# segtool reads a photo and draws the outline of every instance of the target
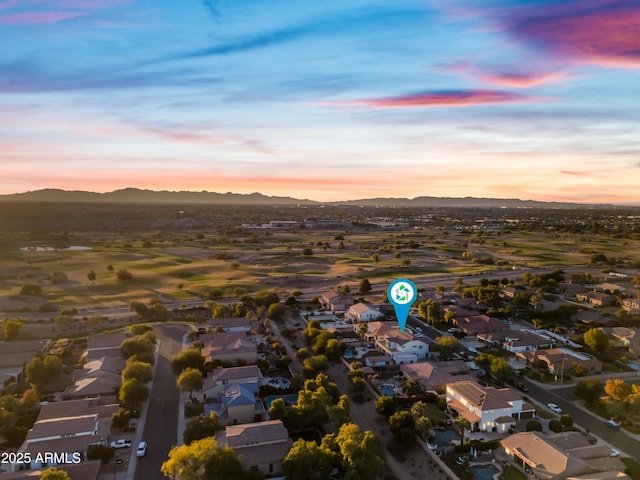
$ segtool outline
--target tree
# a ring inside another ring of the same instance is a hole
[[[585,332],[583,338],[585,344],[594,351],[600,353],[606,350],[609,346],[609,338],[602,328],[592,328]]]
[[[43,384],[45,377],[45,368],[42,359],[39,357],[35,357],[30,361],[26,364],[24,369],[27,382],[32,383],[39,386]]]
[[[94,270],[90,270],[90,271],[87,275],[88,280],[92,282],[95,281],[96,281],[97,276]]]
[[[404,382],[403,387],[403,391],[406,395],[411,396],[419,395],[422,391],[421,385],[417,380],[413,378],[409,378]]]
[[[421,438],[425,439],[432,426],[431,420],[425,416],[419,416],[415,421],[415,428],[416,432]]]
[[[490,368],[491,372],[499,381],[504,382],[508,380],[512,377],[513,372],[513,368],[506,359],[502,358],[494,358],[491,362]]]
[[[30,388],[25,391],[22,396],[21,400],[21,404],[25,407],[30,408],[34,407],[39,404],[40,398],[38,391],[34,388]]]
[[[459,340],[452,336],[441,336],[436,338],[436,347],[439,352],[442,359],[448,359],[452,357],[453,353],[460,350],[462,345]]]
[[[152,372],[151,365],[148,363],[134,360],[127,362],[125,367],[122,371],[121,376],[124,381],[131,379],[137,379],[142,382],[145,383],[149,382],[152,378]]]
[[[313,251],[312,249],[307,247],[302,250],[302,255],[305,256],[311,256],[313,255]]]
[[[138,360],[142,358],[146,358],[150,356],[153,358],[154,346],[151,342],[137,338],[130,338],[123,341],[120,346],[121,354],[125,360],[135,356]]]
[[[282,470],[288,480],[323,480],[329,477],[329,475],[335,464],[336,460],[335,454],[331,451],[313,441],[306,441],[303,439],[298,439],[295,443],[287,455],[282,462]]]
[[[71,478],[66,471],[58,469],[54,467],[50,467],[42,472],[39,477],[39,480],[71,480]]]
[[[269,418],[272,420],[280,420],[284,422],[286,418],[286,405],[283,398],[277,398],[273,400],[269,409]]]
[[[461,415],[459,415],[455,420],[455,425],[459,428],[460,432],[461,440],[461,446],[464,442],[464,436],[465,430],[471,430],[471,425],[470,421]]]
[[[304,359],[303,364],[303,371],[306,378],[311,378],[315,377],[319,373],[328,369],[328,358],[324,355],[317,355],[312,357]]]
[[[615,378],[617,379],[608,379],[605,384],[604,389],[605,393],[613,399],[619,402],[623,402],[631,395],[632,391],[631,385],[626,383],[624,380]]]
[[[279,303],[274,303],[269,306],[267,311],[268,317],[276,321],[279,321],[283,319],[288,309],[283,305]]]
[[[604,390],[602,383],[598,380],[580,380],[576,385],[574,389],[574,393],[576,397],[583,400],[588,404],[593,404],[597,402],[602,395]]]
[[[192,390],[201,390],[203,386],[203,377],[202,373],[199,369],[193,368],[186,368],[178,377],[177,382],[177,386],[184,392],[188,391],[190,399],[193,403]]]
[[[115,449],[105,445],[98,444],[89,446],[87,452],[87,460],[101,460],[102,465],[103,464],[107,463],[112,459],[115,454]]]
[[[202,371],[205,361],[201,354],[199,349],[187,349],[180,352],[171,358],[171,366],[174,374],[179,375],[184,370],[188,368],[196,368]]]
[[[132,279],[133,279],[133,275],[126,269],[120,269],[116,274],[117,279],[120,281],[128,281]]]
[[[119,392],[119,398],[122,403],[133,408],[143,403],[148,399],[149,391],[145,384],[136,379],[131,379],[122,383]]]
[[[371,431],[361,432],[355,424],[348,423],[341,426],[338,434],[335,438],[335,442],[340,452],[346,480],[377,480],[381,478],[383,462],[379,454],[374,435]]]
[[[3,322],[3,337],[4,341],[11,341],[15,339],[23,325],[22,322],[5,319]]]
[[[114,428],[118,428],[122,429],[128,426],[131,417],[130,412],[125,409],[120,407],[118,411],[112,414],[112,425]]]
[[[382,395],[376,400],[375,404],[375,408],[376,412],[388,418],[395,413],[396,407],[396,403],[394,398],[386,395]]]
[[[363,295],[365,295],[371,292],[372,288],[372,286],[370,282],[367,278],[362,278],[359,284],[359,288],[358,292]]]
[[[186,425],[183,434],[183,440],[185,444],[189,445],[195,441],[208,437],[214,436],[215,432],[222,428],[219,421],[216,413],[212,411],[207,417],[201,418],[199,417],[189,420]]]
[[[167,477],[174,480],[224,479],[244,480],[246,475],[239,456],[231,447],[219,447],[213,437],[208,437],[203,439],[195,441],[189,445],[184,445],[177,447],[173,447],[169,453],[169,458],[161,465],[161,472]]]
[[[561,423],[558,419],[553,419],[549,421],[548,426],[549,430],[555,433],[557,433],[562,432],[563,428]]]
[[[415,434],[415,421],[411,413],[407,411],[401,411],[393,414],[389,419],[390,428],[393,435],[397,442],[403,444],[409,444],[413,441]]]
[[[40,296],[44,294],[43,290],[39,285],[33,284],[26,284],[21,287],[20,293],[21,295],[32,296]]]

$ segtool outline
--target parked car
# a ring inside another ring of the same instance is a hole
[[[516,388],[523,392],[527,392],[528,391],[528,387],[522,383],[516,383]]]
[[[610,456],[613,457],[619,457],[621,452],[616,449],[613,448],[612,447]]]
[[[620,423],[616,422],[613,420],[607,420],[606,422],[605,420],[605,425],[610,428],[614,430],[619,430],[620,428]]]
[[[147,443],[144,441],[140,441],[142,442],[139,442],[136,452],[136,456],[139,457],[143,457],[146,453],[147,447]]]
[[[417,326],[416,328],[415,326],[415,330],[421,333],[423,333],[423,329],[421,327]]]
[[[550,410],[557,414],[562,414],[562,409],[555,404],[553,403],[548,403],[547,406]]]
[[[117,449],[131,447],[131,440],[120,439],[115,441],[111,442],[110,446],[113,448]]]

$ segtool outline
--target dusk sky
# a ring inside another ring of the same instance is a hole
[[[126,187],[284,195],[323,201],[374,197],[471,196],[581,202],[640,203],[640,1],[372,0],[181,0],[0,0],[0,194],[55,188],[104,192]]]

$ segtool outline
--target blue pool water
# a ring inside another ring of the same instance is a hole
[[[269,396],[264,398],[264,402],[267,410],[270,408],[271,404],[274,400],[278,398],[282,398],[287,406],[293,405],[293,404],[297,403],[298,394],[289,394],[285,395],[281,395]]]
[[[434,438],[429,442],[439,447],[445,447],[450,445],[450,440],[455,439],[459,440],[460,436],[458,432],[454,429],[435,429],[434,432]]]
[[[473,474],[474,480],[492,480],[495,474],[499,473],[499,469],[491,464],[485,464],[483,465],[479,465],[471,466],[470,469]]]

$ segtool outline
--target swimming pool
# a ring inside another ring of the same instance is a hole
[[[439,447],[446,447],[450,445],[450,440],[455,439],[459,440],[460,436],[458,432],[454,429],[449,428],[447,429],[434,429],[434,438],[428,442]]]
[[[270,408],[271,404],[275,399],[282,398],[287,406],[293,405],[293,404],[297,403],[298,394],[288,394],[286,395],[277,395],[265,397],[264,400],[265,406],[267,410]]]
[[[473,474],[474,480],[492,480],[495,474],[499,473],[499,469],[495,465],[491,464],[484,464],[482,465],[476,465],[469,467]]]

